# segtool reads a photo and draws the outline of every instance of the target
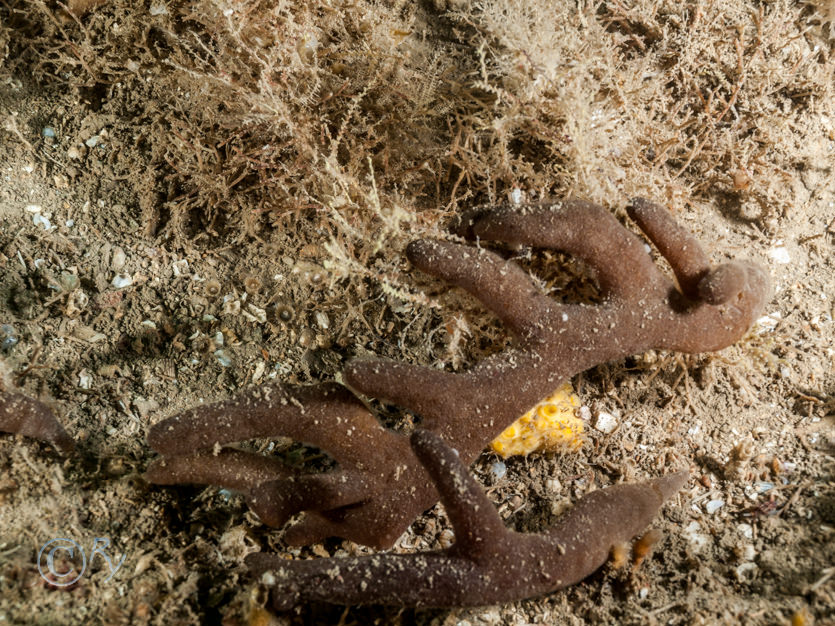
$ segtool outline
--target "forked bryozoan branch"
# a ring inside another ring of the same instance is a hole
[[[697,241],[660,207],[640,198],[627,211],[673,268],[680,289],[654,265],[643,241],[601,207],[582,201],[481,209],[462,221],[462,232],[469,237],[554,249],[578,257],[594,270],[604,299],[599,305],[561,304],[546,296],[517,264],[481,247],[427,240],[414,241],[406,251],[414,266],[467,290],[491,309],[519,339],[515,347],[485,359],[466,372],[456,373],[383,359],[357,359],[348,364],[343,377],[349,386],[363,394],[393,402],[421,416],[422,427],[441,435],[467,465],[504,429],[570,377],[597,364],[654,349],[700,352],[720,349],[739,339],[754,321],[770,295],[766,273],[754,264],[736,261],[712,268]],[[278,386],[248,391],[228,402],[197,407],[152,427],[148,442],[167,458],[149,468],[150,481],[162,484],[189,482],[227,485],[245,491],[253,508],[267,523],[280,525],[296,512],[308,513],[284,535],[291,544],[309,544],[334,535],[379,548],[390,547],[419,514],[437,501],[438,493],[404,437],[383,428],[355,397],[335,385],[292,389]],[[204,450],[254,437],[283,435],[320,447],[341,465],[334,473],[297,476],[270,459],[228,448],[216,455]]]
[[[428,480],[410,450],[407,438],[383,427],[379,422],[349,390],[336,384],[323,384],[304,387],[287,387],[274,384],[248,390],[233,399],[215,404],[196,407],[153,426],[148,437],[150,445],[166,457],[149,466],[146,477],[155,484],[200,483],[215,484],[245,492],[250,505],[265,523],[280,527],[295,513],[307,511],[306,519],[288,529],[284,540],[300,545],[316,542],[321,537],[344,534],[356,542],[377,547],[388,547],[404,530],[400,506],[419,512],[426,508],[427,495],[425,488],[414,490],[414,485],[425,485]],[[216,450],[217,445],[266,436],[284,436],[313,445],[329,453],[340,465],[339,470],[322,474],[297,474],[276,459],[229,447]]]
[[[345,605],[372,604],[439,608],[496,604],[514,601],[560,589],[586,578],[606,561],[613,547],[633,539],[648,525],[664,501],[680,489],[687,479],[687,471],[675,473],[641,484],[624,484],[598,490],[582,498],[556,526],[541,534],[521,534],[506,529],[498,513],[455,452],[433,433],[419,429],[410,438],[416,455],[431,476],[452,523],[456,539],[453,546],[443,551],[412,554],[381,554],[358,557],[293,561],[261,553],[248,556],[247,562],[269,588],[272,607],[283,611],[301,603],[314,601]]]

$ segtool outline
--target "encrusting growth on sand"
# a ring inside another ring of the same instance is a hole
[[[761,267],[745,262],[732,262],[712,269],[698,242],[672,219],[666,210],[645,200],[635,200],[628,212],[674,269],[681,291],[654,265],[644,243],[601,207],[584,201],[479,209],[461,221],[461,232],[469,237],[550,248],[571,254],[594,268],[604,300],[599,304],[560,304],[543,294],[520,266],[480,247],[419,239],[408,246],[407,255],[416,267],[469,291],[500,317],[519,339],[516,347],[483,360],[464,374],[379,359],[357,359],[347,365],[343,378],[351,388],[365,395],[391,401],[420,415],[422,428],[441,436],[467,466],[517,418],[575,374],[603,362],[654,349],[700,352],[721,349],[740,338],[758,315],[769,294],[768,279]],[[232,400],[194,408],[160,422],[149,431],[149,444],[165,457],[150,466],[147,478],[156,484],[195,483],[218,484],[246,492],[250,504],[266,523],[279,526],[298,511],[307,515],[286,530],[285,541],[297,545],[313,543],[333,535],[378,548],[390,547],[419,514],[438,501],[438,492],[404,436],[384,428],[349,391],[332,384],[290,388],[277,385],[248,390]],[[297,474],[270,458],[221,445],[262,436],[285,436],[320,447],[340,464],[339,470],[316,474]]]
[[[68,454],[75,449],[75,443],[58,421],[51,409],[41,402],[22,394],[7,392],[0,392],[0,432],[13,433],[42,440],[50,443],[64,454]]]
[[[643,484],[624,484],[598,490],[582,498],[556,526],[540,534],[521,534],[506,529],[496,510],[457,455],[438,435],[419,429],[410,437],[414,452],[433,480],[455,531],[456,542],[448,550],[414,554],[393,554],[296,561],[262,553],[248,556],[247,562],[269,589],[273,608],[286,611],[299,603],[316,601],[347,605],[368,604],[427,607],[479,606],[515,601],[566,587],[587,577],[607,560],[612,546],[632,539],[646,527],[664,501],[676,492],[687,480],[687,471],[674,473]]]
[[[581,448],[583,441],[584,422],[575,414],[580,407],[580,401],[569,381],[565,381],[556,391],[540,402],[504,430],[489,446],[490,450],[504,458],[515,456],[525,456],[535,451],[552,452],[576,451]]]

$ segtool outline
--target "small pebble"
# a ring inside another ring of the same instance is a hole
[[[252,377],[252,382],[255,383],[259,382],[265,372],[266,366],[265,362],[261,361],[257,363],[254,373]],[[272,451],[272,447],[268,447],[268,451]],[[270,446],[274,446],[274,442],[271,442]]]
[[[100,136],[98,135],[94,135],[88,139],[84,142],[87,147],[92,148],[96,146],[100,141]]]
[[[688,540],[695,552],[700,552],[706,548],[711,544],[711,540],[710,536],[703,532],[699,522],[693,521],[684,529],[683,534]]]
[[[782,318],[781,314],[778,310],[769,314],[762,316],[755,321],[755,333],[760,334],[773,331]]]
[[[59,283],[62,291],[66,292],[70,292],[78,288],[80,283],[78,276],[69,272],[62,272],[59,278]]]
[[[126,260],[126,255],[124,251],[121,247],[117,247],[113,249],[111,260],[111,269],[115,272],[119,272],[125,266]]]
[[[299,335],[298,341],[299,345],[305,348],[312,346],[315,340],[315,334],[313,330],[309,328],[304,328]]]
[[[319,311],[315,315],[318,326],[326,331],[329,327],[329,319],[326,313]]]

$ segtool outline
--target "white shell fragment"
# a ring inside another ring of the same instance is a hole
[[[223,302],[222,311],[224,315],[238,315],[241,310],[241,300],[232,294],[226,294],[223,298]]]
[[[185,276],[189,274],[189,264],[186,259],[182,259],[172,263],[172,267],[173,273],[175,277]]]
[[[705,511],[709,514],[714,514],[725,504],[723,500],[718,499],[708,501],[705,506]]]
[[[506,464],[500,461],[497,461],[492,464],[491,469],[491,473],[495,480],[499,480],[505,476],[507,469]]]
[[[130,274],[123,273],[119,273],[114,276],[111,282],[111,286],[117,289],[125,288],[133,284],[133,280]]]
[[[232,361],[231,357],[227,351],[223,349],[219,349],[214,352],[214,355],[220,365],[225,368],[232,366]]]
[[[697,521],[693,521],[684,529],[683,534],[690,544],[695,553],[701,552],[710,546],[711,542],[710,536],[702,531],[701,525]]]
[[[760,334],[773,331],[782,318],[780,311],[775,311],[757,319],[755,323],[755,333]]]
[[[737,529],[743,537],[749,539],[753,539],[753,527],[749,524],[743,523],[737,525]]]
[[[604,411],[599,411],[595,419],[594,428],[597,430],[605,434],[610,434],[615,431],[618,426],[618,421],[615,415]]]
[[[82,369],[77,376],[79,377],[78,388],[90,390],[92,386],[92,377],[86,369]]]
[[[788,264],[791,262],[791,258],[788,249],[778,241],[776,246],[770,249],[768,252],[769,257],[777,263],[780,264]]]
[[[39,213],[35,213],[32,219],[35,226],[39,226],[46,230],[47,230],[51,227],[51,223],[49,219]]]
[[[265,323],[267,320],[266,310],[256,306],[251,303],[247,305],[247,309],[244,313],[245,316],[252,321],[260,323]]]

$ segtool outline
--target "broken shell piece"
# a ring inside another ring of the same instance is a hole
[[[223,297],[223,302],[222,313],[225,315],[239,315],[241,308],[241,301],[232,294],[228,294]]]
[[[39,213],[35,213],[32,218],[34,226],[40,226],[45,230],[49,230],[51,226],[51,223],[49,219]]]
[[[605,411],[600,411],[596,416],[594,424],[595,429],[605,434],[610,434],[616,430],[618,426],[618,421],[616,416]]]
[[[121,289],[129,286],[133,284],[133,280],[130,274],[124,273],[119,273],[114,276],[111,282],[111,286],[117,289]]]
[[[19,339],[13,326],[9,324],[2,324],[0,327],[0,349],[4,350],[9,350],[19,342]]]
[[[265,323],[267,319],[266,311],[265,310],[250,303],[247,306],[247,310],[243,313],[245,317],[251,321],[261,323]]]
[[[225,368],[232,366],[232,359],[230,355],[225,349],[219,349],[214,352],[214,355],[220,365]]]
[[[782,243],[778,241],[776,246],[772,248],[768,251],[768,255],[778,264],[788,264],[792,261],[788,249]]]
[[[714,514],[725,504],[723,500],[719,499],[714,499],[706,503],[705,507],[705,511],[709,514]]]

